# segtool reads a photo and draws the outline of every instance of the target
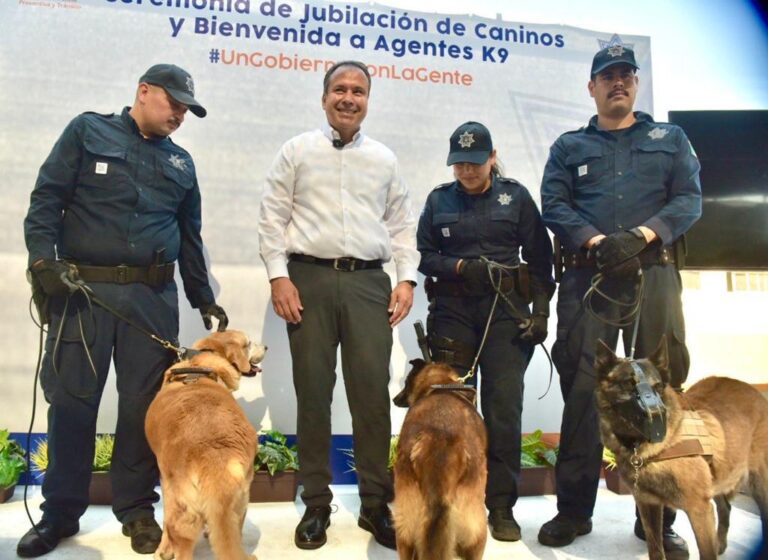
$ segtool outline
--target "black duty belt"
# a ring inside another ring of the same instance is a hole
[[[670,247],[655,247],[653,246],[641,252],[638,256],[641,264],[645,265],[662,264],[660,265],[673,264],[675,263],[673,252]],[[563,265],[565,269],[576,268],[596,268],[596,262],[594,258],[588,257],[584,252],[578,253],[565,253],[563,256]]]
[[[171,282],[174,278],[175,264],[169,263],[144,266],[129,266],[125,265],[111,266],[93,266],[76,263],[72,263],[77,267],[79,278],[86,282],[99,282],[123,284],[134,283],[143,283],[154,287],[163,286]]]
[[[382,259],[372,260],[364,260],[351,257],[329,258],[319,258],[308,255],[300,254],[289,254],[289,260],[299,262],[331,267],[335,270],[349,272],[368,269],[378,269],[382,268]]]
[[[454,281],[440,280],[435,280],[431,288],[436,296],[460,297],[471,296],[479,297],[495,293],[493,286],[488,282],[487,286],[477,287],[470,289],[463,280]],[[503,293],[508,293],[515,289],[515,279],[510,276],[505,276],[500,283],[500,288]]]

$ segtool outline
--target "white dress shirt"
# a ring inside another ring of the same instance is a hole
[[[327,123],[322,128],[301,134],[287,141],[282,147],[269,170],[261,202],[258,230],[261,256],[267,268],[269,279],[287,276],[288,254],[298,253],[321,258],[352,257],[365,260],[395,261],[398,281],[416,281],[419,256],[415,240],[416,223],[406,185],[401,176],[396,156],[386,146],[358,132],[351,142],[340,148],[333,147],[334,131]]]

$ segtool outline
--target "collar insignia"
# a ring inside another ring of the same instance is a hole
[[[497,199],[500,205],[505,206],[509,205],[512,199],[511,195],[507,193],[501,193]]]
[[[652,129],[648,134],[649,137],[654,140],[658,140],[664,138],[668,134],[669,130],[659,127]]]
[[[183,171],[186,170],[186,164],[187,164],[186,160],[175,154],[172,154],[168,160],[174,168],[178,169]]]
[[[475,141],[473,133],[466,131],[459,137],[459,145],[463,148],[470,148]]]

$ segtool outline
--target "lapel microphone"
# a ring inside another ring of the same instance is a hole
[[[342,140],[340,139],[335,138],[332,140],[332,144],[334,148],[339,149],[343,148],[344,144]]]

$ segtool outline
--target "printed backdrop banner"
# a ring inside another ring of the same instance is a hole
[[[632,45],[641,70],[636,109],[652,112],[650,38],[556,26],[452,14],[424,13],[376,4],[265,0],[6,0],[0,6],[0,167],[3,173],[0,230],[3,242],[0,291],[5,315],[2,327],[4,359],[0,374],[7,383],[0,412],[0,426],[19,432],[28,423],[38,333],[29,319],[22,223],[39,166],[68,121],[83,111],[115,112],[132,103],[137,80],[152,63],[172,62],[188,70],[195,80],[196,98],[209,110],[203,120],[190,115],[173,139],[190,151],[195,160],[203,196],[204,234],[218,301],[228,310],[233,328],[241,328],[270,346],[262,377],[241,391],[241,401],[255,425],[273,426],[291,433],[295,428],[295,407],[284,323],[270,310],[268,281],[258,253],[257,221],[263,178],[283,141],[324,121],[321,103],[323,73],[335,60],[354,59],[368,63],[373,79],[365,132],[389,146],[398,156],[418,214],[430,189],[453,178],[446,162],[449,135],[462,122],[473,119],[488,125],[506,175],[520,180],[539,200],[539,186],[549,147],[560,133],[584,125],[595,109],[587,90],[592,55],[604,45]],[[542,402],[535,399],[546,390],[549,366],[538,351],[526,376],[525,428],[559,429],[560,392],[553,388]],[[409,359],[419,355],[411,322],[426,317],[426,301],[419,287],[413,314],[396,333],[391,390],[396,394]],[[181,343],[188,345],[204,333],[199,316],[182,299]],[[334,408],[334,433],[351,432],[343,391],[338,388]],[[99,429],[112,432],[115,416],[114,389],[108,386]]]

